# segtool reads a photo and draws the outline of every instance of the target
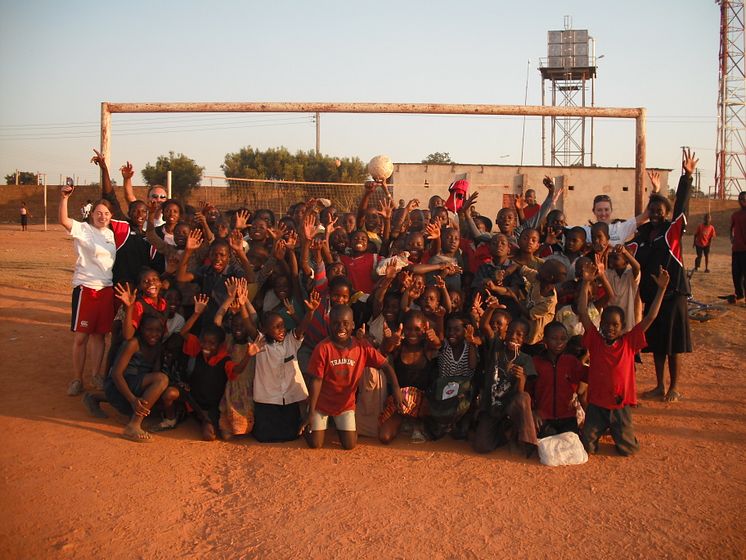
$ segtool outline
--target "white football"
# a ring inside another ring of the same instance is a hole
[[[392,162],[388,155],[379,155],[372,158],[368,164],[367,169],[371,176],[377,181],[382,181],[389,178],[393,173],[394,167]]]

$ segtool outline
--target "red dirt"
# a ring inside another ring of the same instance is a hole
[[[745,307],[712,322],[693,325],[696,353],[685,357],[682,387],[686,400],[675,404],[645,401],[634,417],[642,450],[635,458],[620,458],[607,445],[583,467],[548,468],[502,449],[485,457],[474,454],[466,443],[446,440],[413,446],[404,435],[388,447],[365,438],[353,452],[343,452],[332,436],[323,450],[311,451],[301,442],[263,446],[250,439],[209,443],[199,442],[196,426],[189,423],[145,446],[120,439],[122,425],[114,418],[97,422],[87,416],[79,399],[64,396],[70,376],[69,283],[74,261],[71,243],[58,225],[46,233],[35,227],[27,234],[2,225],[0,257],[0,353],[2,393],[0,397],[1,468],[0,558],[350,557],[642,557],[742,557],[746,548],[745,498],[746,382],[737,358],[743,351]],[[696,298],[713,302],[717,294],[731,293],[727,241],[718,239],[711,274],[694,276]],[[649,388],[653,381],[651,358],[639,370],[638,387]]]

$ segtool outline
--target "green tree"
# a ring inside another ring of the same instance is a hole
[[[176,198],[185,199],[192,190],[200,185],[204,167],[200,166],[192,159],[182,153],[176,154],[171,150],[167,156],[159,156],[154,165],[147,163],[141,173],[147,185],[166,185],[167,170],[172,172],[172,190]]]
[[[451,158],[449,152],[437,152],[429,154],[425,159],[421,160],[423,164],[451,164],[455,163]]]
[[[264,151],[247,146],[234,153],[226,154],[224,162],[221,166],[226,178],[270,179],[294,181],[325,182],[362,182],[366,175],[365,164],[358,158],[341,158],[317,154],[313,151],[301,151],[291,154],[285,147],[271,148]]]
[[[18,185],[35,185],[38,183],[37,176],[35,173],[26,171],[19,172]],[[16,185],[16,177],[15,172],[5,175],[5,181],[7,185]]]

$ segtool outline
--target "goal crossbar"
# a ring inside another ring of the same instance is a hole
[[[517,116],[610,118],[635,119],[635,212],[640,213],[642,208],[646,159],[646,108],[621,108],[475,104],[392,103],[303,102],[196,102],[174,103],[119,103],[101,102],[101,150],[109,163],[111,140],[111,114],[116,113],[224,113],[232,112],[307,113],[439,114]]]

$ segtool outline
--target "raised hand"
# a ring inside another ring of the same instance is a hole
[[[124,165],[120,167],[120,171],[124,180],[131,179],[134,175],[134,170],[131,162],[127,161]]]
[[[243,252],[243,237],[241,234],[240,230],[236,229],[231,232],[231,233],[228,239],[231,249],[237,253]]]
[[[210,299],[206,294],[199,294],[194,297],[194,314],[202,314],[205,310]]]
[[[425,237],[430,240],[440,239],[441,233],[440,225],[432,222],[426,225],[425,230]]]
[[[412,287],[413,283],[413,275],[409,272],[405,271],[402,276],[401,283],[401,291],[404,292],[408,290]]]
[[[657,285],[660,290],[665,290],[668,285],[670,280],[670,276],[667,270],[660,266],[659,271],[657,276],[653,275],[652,276],[656,285]]]
[[[305,306],[309,312],[314,312],[319,306],[321,301],[321,297],[319,291],[313,290],[310,294],[309,299],[304,301]]]
[[[689,148],[683,149],[683,166],[685,171],[687,175],[692,175],[696,169],[699,159],[695,157],[697,155]]]
[[[654,194],[659,192],[661,187],[660,177],[660,173],[657,171],[648,170],[647,174],[651,182],[651,192]]]
[[[505,308],[505,306],[504,305],[500,303],[499,299],[493,295],[490,295],[486,301],[485,304],[488,309],[492,309]]]
[[[199,229],[193,229],[187,238],[186,243],[186,250],[196,250],[201,246],[203,239],[202,231]]]
[[[279,261],[283,261],[285,257],[286,251],[286,243],[284,239],[280,238],[280,239],[276,241],[274,248],[274,254],[275,258]]]
[[[238,302],[242,307],[248,303],[248,284],[246,278],[242,278],[238,279],[238,287],[236,297]]]
[[[249,356],[254,356],[263,351],[266,350],[266,338],[260,334],[255,341],[248,344],[247,347],[247,352]]]
[[[542,182],[542,183],[548,190],[552,190],[555,186],[553,181],[552,178],[547,175],[548,176],[545,176]]]
[[[130,307],[136,302],[137,289],[131,289],[128,283],[123,284],[119,283],[114,287],[115,298],[116,296],[126,308]]]
[[[287,235],[287,239],[285,241],[287,251],[288,250],[293,251],[295,248],[297,244],[298,237],[296,231],[292,231]]]
[[[379,210],[376,212],[385,219],[390,219],[395,208],[395,205],[393,199],[387,197],[385,200],[381,201],[379,205]]]
[[[238,278],[234,277],[228,277],[225,281],[226,290],[229,298],[234,299],[238,291],[240,283]]]
[[[335,230],[340,229],[340,227],[336,225],[338,221],[338,216],[335,216],[328,224],[325,229],[325,237],[328,239]]]
[[[395,348],[401,345],[402,340],[403,336],[403,324],[400,324],[397,331],[392,332],[386,324],[384,330],[384,338],[388,339],[389,343]],[[387,337],[386,332],[389,332]]]
[[[291,317],[295,315],[295,309],[293,303],[289,298],[285,298],[282,302],[283,305],[287,312]]]
[[[481,345],[482,343],[481,337],[480,337],[475,334],[475,330],[473,325],[469,324],[465,326],[465,334],[464,339],[470,344],[477,346]]]
[[[95,154],[91,159],[90,161],[96,165],[104,168],[106,167],[105,156],[100,152],[94,148],[93,150]]]
[[[304,235],[305,239],[310,240],[314,239],[317,229],[315,215],[310,213],[304,217],[302,231]]]
[[[239,210],[235,215],[235,229],[242,230],[246,228],[248,224],[248,220],[250,215],[247,210]]]
[[[467,212],[471,207],[475,205],[477,199],[479,194],[478,192],[474,192],[470,195],[469,195],[462,205],[462,210],[463,212]]]
[[[523,195],[521,194],[515,196],[514,205],[517,210],[525,209],[528,205]]]
[[[420,203],[418,199],[411,199],[407,204],[405,209],[406,213],[407,213],[416,208],[418,208]]]
[[[426,339],[432,347],[440,347],[441,342],[436,332],[433,328],[427,328],[425,335]]]
[[[434,275],[435,286],[439,289],[445,289],[446,285],[445,281],[442,276],[438,275],[436,275],[435,277]]]
[[[597,272],[599,276],[604,274],[606,267],[607,256],[608,252],[608,248],[601,253],[596,253],[594,257],[595,265]]]
[[[556,205],[559,199],[563,192],[564,188],[564,186],[561,187],[556,189],[555,188],[552,198],[552,205]]]
[[[447,276],[450,276],[458,274],[461,274],[462,270],[461,267],[453,263],[449,263],[443,268],[442,272]]]

